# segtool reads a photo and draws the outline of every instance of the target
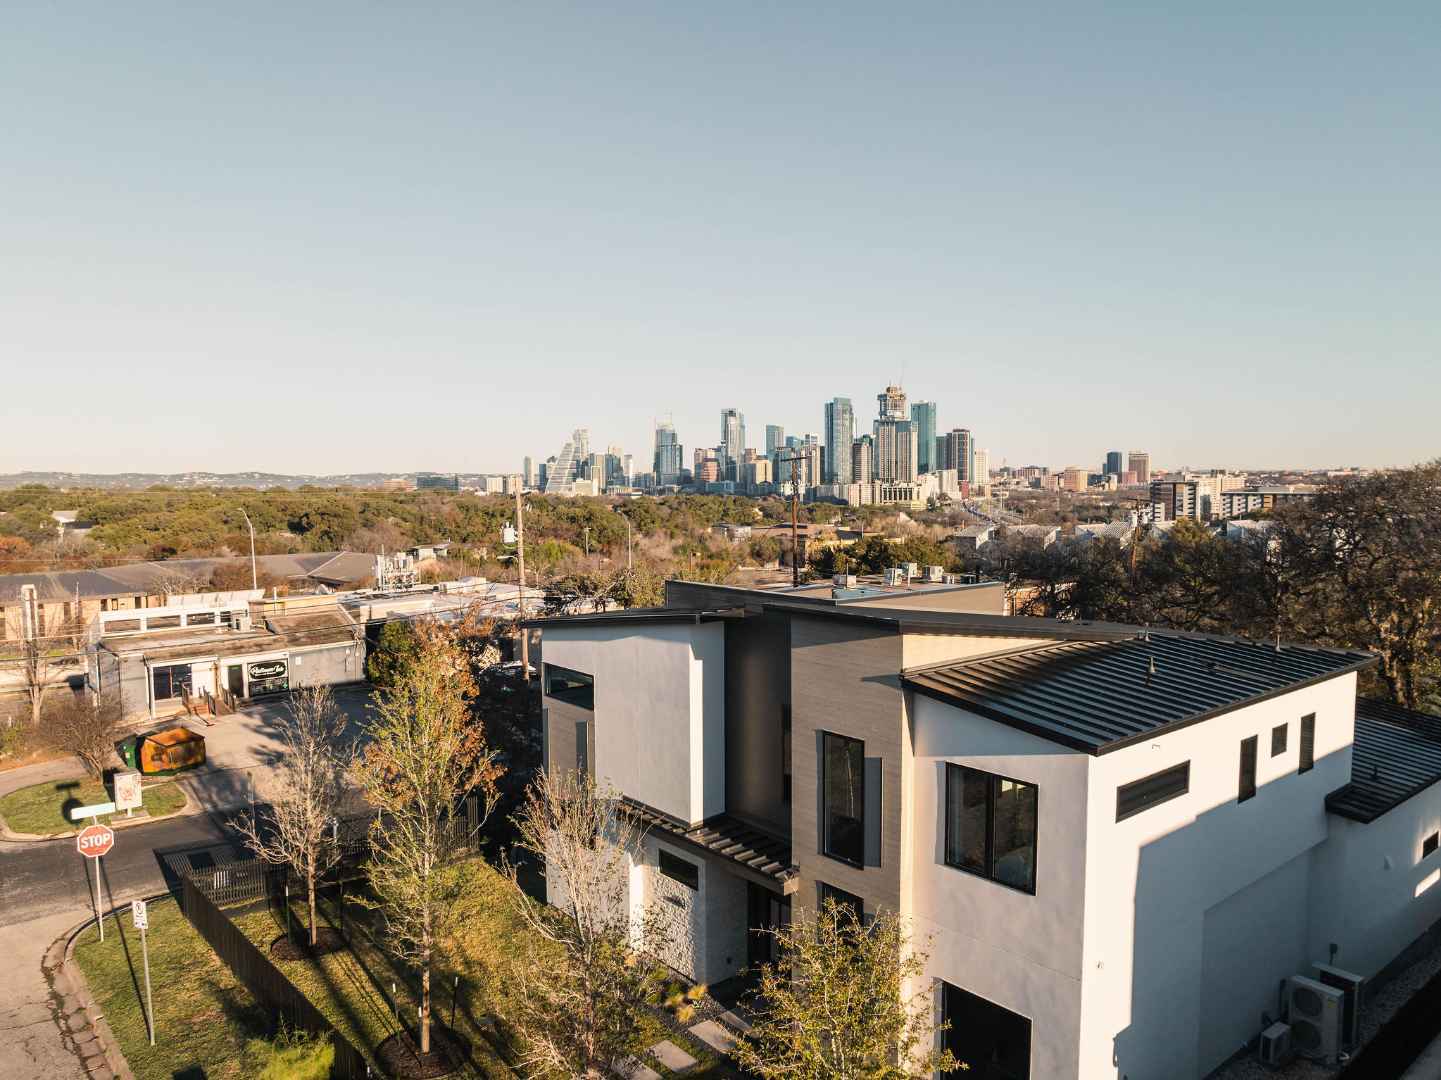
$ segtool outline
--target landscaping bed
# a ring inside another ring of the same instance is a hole
[[[73,831],[80,826],[67,817],[71,808],[110,801],[111,795],[101,780],[88,778],[52,781],[20,789],[0,798],[0,816],[12,832],[42,835],[54,835]],[[186,805],[185,791],[173,782],[144,785],[141,807],[152,817],[173,813]],[[112,823],[125,820],[125,813],[100,817],[101,822]]]

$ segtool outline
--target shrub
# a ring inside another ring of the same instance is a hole
[[[253,1039],[246,1048],[257,1080],[328,1080],[334,1060],[334,1048],[329,1038],[323,1035],[312,1035],[303,1031],[286,1029],[284,1025],[273,1040]]]
[[[704,998],[709,990],[707,984],[700,983],[694,985],[687,990],[685,994],[686,999],[692,1002],[697,1002]]]

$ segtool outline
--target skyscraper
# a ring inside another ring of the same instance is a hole
[[[554,466],[548,470],[544,487],[545,493],[570,494],[572,486],[585,468],[589,458],[589,433],[587,428],[574,429],[571,439],[566,442],[557,458]]]
[[[683,467],[683,450],[672,423],[667,421],[657,423],[655,433],[654,464],[655,486],[671,486],[680,484]]]
[[[866,484],[873,482],[875,478],[873,454],[874,448],[874,440],[870,434],[860,436],[852,442],[852,482]]]
[[[537,487],[538,474],[534,460],[530,455],[523,458],[523,466],[522,481],[525,488],[533,490]]]
[[[917,447],[917,473],[927,473],[939,468],[933,457],[936,433],[937,406],[935,402],[922,401],[913,403],[910,408],[910,418],[916,429]]]
[[[1136,473],[1136,483],[1142,485],[1150,483],[1150,476],[1149,453],[1132,450],[1128,454],[1129,471]]]
[[[784,426],[769,423],[765,428],[766,436],[766,456],[773,456],[777,450],[785,446]]]
[[[847,484],[851,482],[851,447],[854,437],[854,418],[852,404],[849,398],[836,397],[824,405],[824,459],[823,482],[829,484]]]
[[[909,420],[907,409],[907,399],[902,387],[890,385],[881,394],[877,395],[878,407],[878,420]]]
[[[721,410],[721,458],[720,463],[721,479],[736,481],[739,477],[738,468],[745,442],[745,426],[743,414],[733,407]]]
[[[956,470],[958,482],[966,483],[971,482],[975,474],[975,453],[972,435],[968,429],[956,428],[946,435],[946,450],[943,468]]]
[[[1117,450],[1107,451],[1103,473],[1105,474],[1118,476],[1124,471],[1123,464],[1123,453]]]
[[[908,419],[881,419],[876,421],[873,428],[874,438],[873,456],[875,479],[879,481],[902,483],[914,482],[917,475],[918,446],[915,425]]]

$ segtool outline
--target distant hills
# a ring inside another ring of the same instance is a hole
[[[364,473],[333,475],[294,475],[255,471],[231,473],[193,472],[170,474],[136,473],[101,474],[97,473],[32,471],[0,475],[0,490],[11,489],[27,484],[40,484],[55,488],[141,489],[161,485],[182,489],[211,488],[276,488],[295,489],[303,486],[377,488],[390,480],[414,480],[415,473]],[[479,478],[461,474],[462,483],[477,483]]]

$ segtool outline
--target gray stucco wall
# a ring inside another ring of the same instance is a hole
[[[290,659],[290,679],[292,688],[309,686],[342,684],[363,678],[363,659],[360,655],[360,648],[351,642],[327,648],[292,652]]]

